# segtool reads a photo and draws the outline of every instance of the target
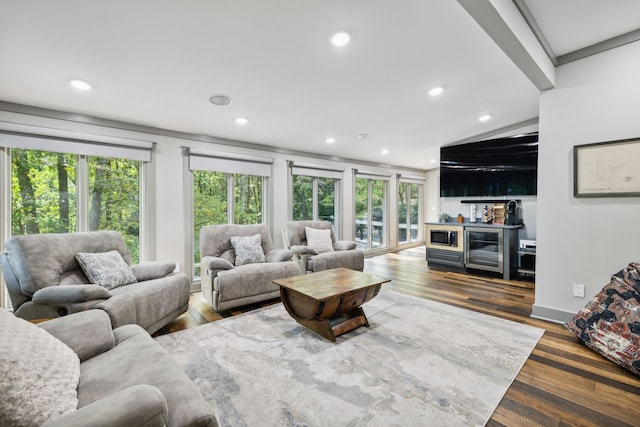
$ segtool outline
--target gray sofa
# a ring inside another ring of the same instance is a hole
[[[307,220],[305,221],[287,221],[283,226],[283,239],[285,247],[289,249],[293,252],[295,261],[298,263],[301,275],[310,272],[314,272],[343,267],[359,271],[363,271],[364,267],[364,254],[361,250],[357,249],[355,241],[336,240],[335,237],[332,224],[328,221],[319,221]],[[332,251],[323,252],[319,253],[313,248],[308,245],[306,233],[306,227],[319,230],[331,230],[330,234]]]
[[[218,426],[215,415],[191,380],[164,350],[138,325],[126,325],[113,330],[108,316],[102,310],[88,310],[83,312],[45,322],[38,325],[70,347],[80,358],[80,377],[77,389],[78,409],[65,414],[46,423],[45,427],[66,426],[180,426]]]
[[[273,284],[271,280],[298,275],[298,266],[292,259],[292,255],[290,251],[274,247],[266,224],[252,225],[226,225],[207,226],[200,228],[201,279],[203,295],[210,306],[217,311],[227,310],[232,308],[279,297],[279,287]],[[260,243],[264,254],[264,262],[259,262],[236,266],[236,255],[231,242],[232,237],[250,236],[260,234],[261,239]]]
[[[5,251],[0,256],[3,274],[9,293],[14,311],[17,316],[28,320],[54,318],[94,308],[104,310],[109,316],[114,328],[127,324],[138,324],[151,334],[163,327],[187,310],[190,296],[190,281],[184,273],[174,273],[175,262],[148,262],[132,266],[130,270],[137,282],[113,288],[91,284],[75,258],[78,253],[102,253],[117,249],[126,264],[131,266],[131,258],[123,237],[116,231],[98,231],[84,233],[45,234],[14,236],[5,242]]]

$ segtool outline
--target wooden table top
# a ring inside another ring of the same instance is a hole
[[[367,273],[345,268],[338,268],[307,274],[274,280],[273,284],[299,292],[317,300],[328,298],[351,291],[381,284],[391,281],[388,279],[382,279]]]

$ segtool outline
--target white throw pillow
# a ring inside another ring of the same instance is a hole
[[[307,245],[319,253],[325,252],[329,252],[334,251],[331,236],[331,229],[316,229],[308,227],[305,227],[305,231],[307,243]]]
[[[76,409],[78,405],[77,390],[80,373],[80,362],[77,355],[61,341],[38,326],[17,317],[7,310],[0,308],[0,374],[0,426],[36,426]]]
[[[76,254],[76,258],[81,268],[91,283],[102,286],[107,289],[112,289],[124,285],[136,282],[137,280],[130,267],[124,260],[121,255],[116,249],[111,251],[102,253],[80,253]]]
[[[259,234],[249,236],[233,237],[230,238],[235,254],[235,265],[237,266],[254,263],[261,263],[265,262],[265,257],[263,249],[261,245],[261,235]]]

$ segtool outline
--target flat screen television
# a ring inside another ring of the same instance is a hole
[[[443,147],[440,151],[440,197],[491,196],[514,196],[537,195],[538,132]]]

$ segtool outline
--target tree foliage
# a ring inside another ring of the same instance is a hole
[[[89,206],[85,207],[89,212],[89,230],[77,230],[78,199],[77,195],[78,165],[79,156],[75,155],[34,150],[14,149],[11,151],[12,165],[12,235],[46,233],[56,233],[82,231],[111,230],[119,231],[123,235],[133,260],[137,262],[139,255],[139,189],[140,161],[95,157],[87,157],[88,166]]]

